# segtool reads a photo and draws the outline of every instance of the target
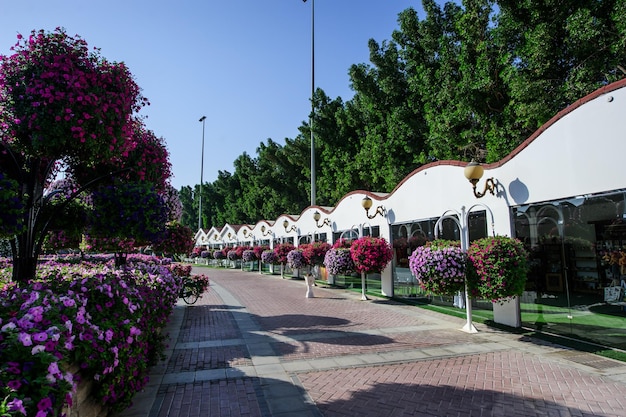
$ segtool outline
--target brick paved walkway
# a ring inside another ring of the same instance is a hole
[[[386,300],[360,301],[360,294],[340,290],[314,287],[315,298],[305,298],[306,287],[303,281],[242,271],[198,268],[193,270],[211,276],[211,288],[195,306],[185,306],[183,302],[176,307],[168,330],[171,340],[166,360],[153,369],[150,384],[136,398],[135,405],[119,414],[127,417],[202,416],[289,417],[326,416],[626,416],[626,364],[476,324],[478,334],[470,334],[460,331],[466,321]]]

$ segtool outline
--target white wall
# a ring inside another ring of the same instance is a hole
[[[480,200],[474,197],[470,184],[463,174],[465,162],[443,161],[421,167],[410,174],[389,195],[364,191],[353,191],[342,198],[334,208],[307,207],[298,215],[282,215],[273,221],[263,220],[249,227],[258,240],[261,226],[266,226],[266,233],[278,238],[292,236],[297,243],[297,237],[325,231],[330,240],[333,231],[340,231],[367,226],[379,226],[381,236],[390,239],[390,224],[440,217],[445,211],[481,210],[485,204],[494,215],[495,234],[511,235],[510,207],[626,188],[626,175],[622,172],[626,155],[626,79],[606,87],[580,100],[558,114],[504,160],[484,167],[485,173],[477,188],[481,192],[486,178],[493,177],[498,183],[496,195],[488,194]],[[365,195],[373,199],[372,214],[380,204],[386,208],[386,215],[368,219],[360,203]],[[393,282],[390,267],[382,273],[384,294],[391,295]],[[315,211],[320,211],[322,223],[328,216],[332,224],[318,229],[312,217]],[[286,233],[282,224],[285,219],[298,229]],[[222,236],[234,230],[228,225],[222,229]],[[237,239],[245,240],[237,233]]]

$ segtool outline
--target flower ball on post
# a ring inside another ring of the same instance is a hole
[[[418,281],[421,288],[433,294],[446,295],[452,295],[460,291],[464,291],[466,271],[466,255],[461,249],[459,242],[440,240],[436,240],[427,245],[418,247],[412,254],[409,259],[409,266],[412,273]]]
[[[472,242],[468,250],[468,276],[470,292],[473,296],[491,300],[494,302],[521,295],[524,291],[527,278],[528,266],[528,253],[519,239],[503,236],[495,236],[479,239]]]
[[[352,259],[354,263],[355,270],[361,273],[362,279],[362,300],[367,300],[365,293],[365,275],[369,273],[378,273],[382,272],[393,258],[393,250],[390,244],[383,238],[366,236],[355,240],[352,244],[350,250]]]
[[[287,257],[287,265],[293,270],[299,269],[303,268],[308,265],[308,263],[304,255],[302,250],[297,248],[288,252]]]
[[[333,247],[327,251],[324,260],[324,264],[329,274],[336,275],[347,275],[352,273],[355,269],[349,248],[339,247]]]
[[[263,264],[276,265],[279,263],[276,255],[274,251],[270,249],[267,249],[262,252],[261,257],[261,261]]]

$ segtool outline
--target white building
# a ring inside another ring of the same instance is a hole
[[[384,194],[358,189],[347,194],[333,207],[310,206],[298,214],[284,214],[273,220],[262,220],[253,225],[237,226],[225,225],[204,235],[199,231],[196,237],[197,244],[214,243],[271,244],[289,239],[296,245],[306,240],[325,240],[331,243],[341,236],[370,234],[386,238],[399,249],[393,262],[380,276],[380,290],[385,296],[411,295],[412,288],[406,260],[411,246],[401,245],[402,239],[435,238],[434,223],[444,214],[467,220],[467,231],[471,239],[493,234],[519,237],[532,248],[535,260],[527,288],[530,294],[573,297],[602,298],[602,289],[621,273],[602,259],[626,247],[625,204],[626,177],[622,159],[626,158],[626,79],[607,86],[581,99],[556,115],[504,159],[496,163],[484,166],[484,175],[477,185],[477,191],[481,194],[488,178],[493,180],[495,194],[488,193],[478,199],[464,175],[465,161],[440,161],[420,167],[407,176],[392,192]],[[519,309],[498,314],[496,321],[519,326]],[[458,240],[463,233],[450,221],[441,233]],[[368,216],[362,205],[365,197],[372,199]]]

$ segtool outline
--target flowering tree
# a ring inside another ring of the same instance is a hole
[[[141,120],[132,116],[148,103],[142,95],[129,70],[123,63],[110,62],[100,57],[98,50],[90,51],[85,41],[78,37],[68,36],[62,28],[51,32],[35,31],[26,39],[20,35],[11,56],[0,56],[0,210],[0,234],[10,237],[14,264],[13,281],[24,282],[35,277],[36,262],[48,230],[74,198],[98,186],[110,186],[115,176],[119,189],[129,182],[151,184],[155,193],[163,192],[171,171],[166,150],[161,140],[145,129]],[[75,183],[77,188],[65,201],[55,205],[50,202],[55,193],[44,193],[62,166]]]
[[[160,252],[177,256],[191,254],[194,248],[193,231],[188,227],[178,222],[172,222],[167,224],[164,236],[152,247],[156,252]]]

